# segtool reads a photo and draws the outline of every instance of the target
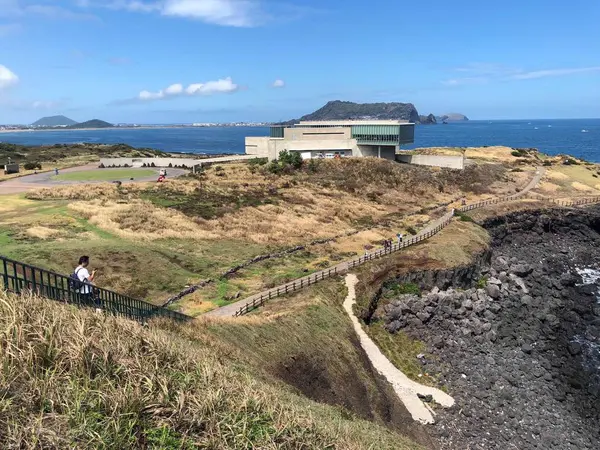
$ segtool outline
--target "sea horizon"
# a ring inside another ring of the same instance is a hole
[[[503,146],[515,148],[535,148],[550,155],[567,154],[590,161],[600,162],[600,119],[535,119],[499,120],[472,120],[433,125],[416,126],[414,144],[401,147],[407,150],[426,147],[470,147]],[[245,153],[245,137],[269,136],[269,126],[163,126],[116,127],[97,129],[62,129],[40,130],[32,129],[16,131],[8,130],[0,132],[0,141],[23,145],[46,145],[84,143],[97,144],[114,144],[123,143],[136,147],[152,148],[168,152],[204,154],[220,154],[224,153],[241,154]]]

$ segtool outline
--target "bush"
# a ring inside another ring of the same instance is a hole
[[[28,162],[23,165],[25,170],[41,170],[42,168],[42,167],[41,163],[37,162]]]
[[[510,171],[512,172],[523,172],[523,169],[519,168],[515,168]]]
[[[253,166],[263,166],[267,164],[268,162],[268,158],[254,158],[250,160],[248,160],[248,164],[252,167]]]
[[[144,163],[143,162],[142,167],[147,167],[146,163]]]
[[[105,165],[103,163],[99,163],[101,164],[97,167],[100,168],[105,168]]]
[[[168,168],[173,168],[173,167],[172,163],[169,163]]]
[[[547,160],[543,162],[543,166],[549,167],[547,166],[552,166],[552,162],[548,160]]]
[[[406,230],[409,234],[413,235],[417,235],[418,234],[414,227],[410,226],[406,228]]]
[[[286,165],[298,169],[302,167],[303,161],[302,157],[299,152],[289,152],[286,150],[279,152],[279,160],[282,165]]]
[[[579,165],[579,163],[575,160],[571,158],[568,158],[564,160],[563,164],[566,165]]]
[[[519,157],[528,157],[529,155],[528,151],[523,149],[514,149],[511,153],[512,156]]]
[[[156,167],[155,163],[153,162],[151,162],[150,165],[150,167]]]
[[[401,283],[394,282],[384,287],[386,287],[392,295],[405,295],[407,294],[421,296],[421,289],[417,284],[413,283]]]
[[[320,160],[313,158],[312,158],[309,160],[308,167],[309,172],[314,173],[316,173],[318,170],[321,162],[320,161]]]
[[[478,289],[482,289],[486,287],[488,279],[486,276],[482,276],[484,277],[479,278],[476,285]]]
[[[455,214],[459,219],[460,221],[465,222],[474,222],[473,218],[470,216],[461,211],[455,210]]]
[[[281,172],[282,168],[279,164],[278,161],[271,161],[266,167],[268,171],[274,174],[278,174]]]
[[[224,171],[224,170],[222,166],[215,166],[214,170],[216,171],[214,172],[219,172]]]
[[[122,166],[125,168],[129,168],[130,167],[129,164],[126,163]]]

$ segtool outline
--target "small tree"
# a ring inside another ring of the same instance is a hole
[[[290,166],[298,170],[302,165],[303,162],[302,157],[299,152],[289,152],[286,150],[279,152],[279,160],[281,164]]]

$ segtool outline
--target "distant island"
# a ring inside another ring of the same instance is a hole
[[[114,127],[114,125],[105,121],[97,119],[93,119],[88,121],[74,124],[65,128],[70,129],[91,129],[106,128],[110,128]]]
[[[465,115],[458,113],[447,113],[447,114],[440,116],[436,116],[437,121],[440,122],[454,122],[465,121],[469,121],[469,120]]]
[[[56,116],[52,116],[44,117],[38,120],[31,125],[34,127],[64,127],[73,125],[77,124],[77,122],[69,118],[62,115],[58,115]]]
[[[335,100],[329,101],[326,105],[314,112],[303,116],[299,119],[295,119],[280,123],[284,125],[297,123],[301,121],[342,120],[406,120],[413,123],[420,124],[434,124],[444,121],[449,121],[468,120],[464,115],[455,113],[447,114],[439,117],[432,114],[420,116],[415,106],[411,103],[401,103],[397,102],[385,103],[356,103],[348,101]]]

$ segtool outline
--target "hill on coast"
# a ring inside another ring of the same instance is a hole
[[[77,122],[65,116],[61,115],[53,116],[44,117],[38,120],[32,124],[32,126],[41,127],[50,127],[67,126],[76,125]]]
[[[469,121],[468,117],[462,114],[458,113],[448,113],[441,116],[436,116],[437,122],[441,122],[445,121],[448,122]]]
[[[404,120],[418,124],[435,124],[440,121],[445,120],[432,114],[426,115],[420,115],[414,104],[394,102],[388,103],[356,103],[348,101],[335,100],[329,102],[321,108],[314,112],[303,116],[299,119],[295,119],[282,123],[283,125],[294,124],[300,121],[343,120]],[[464,115],[451,113],[440,117],[448,118],[448,120],[468,120]]]
[[[69,129],[74,129],[95,128],[109,128],[114,127],[114,125],[110,123],[98,119],[94,119],[84,122],[78,123],[68,126]]]

